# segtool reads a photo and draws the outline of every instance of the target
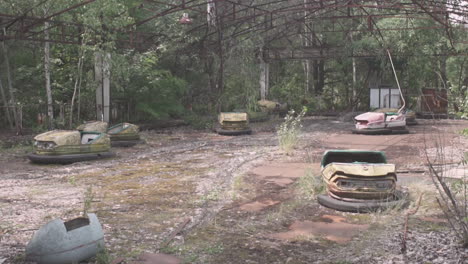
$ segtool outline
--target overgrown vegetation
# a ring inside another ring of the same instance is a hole
[[[300,133],[302,126],[301,122],[303,118],[307,111],[307,107],[303,107],[302,111],[297,114],[294,109],[290,110],[286,116],[285,115],[284,121],[279,127],[277,132],[279,143],[280,148],[284,151],[289,154],[296,146],[298,142]]]
[[[112,259],[109,252],[106,248],[99,248],[98,254],[96,255],[96,259],[95,264],[110,264],[112,263]]]
[[[83,202],[83,216],[86,216],[87,214],[91,209],[94,198],[95,195],[93,191],[92,186],[89,186],[86,191],[84,195]]]
[[[445,149],[446,145],[442,142],[442,138],[434,139],[434,143],[436,141],[437,151],[434,158],[430,158],[426,148],[426,157],[430,174],[433,182],[439,194],[436,198],[437,203],[443,212],[455,235],[459,240],[463,247],[468,248],[468,175],[465,170],[468,164],[466,153],[461,154],[462,160],[455,166],[461,167],[462,174],[458,171],[453,169],[454,165],[447,162],[447,150]]]
[[[468,138],[468,128],[466,129],[462,129],[464,130],[460,131],[460,134],[464,135],[462,136],[467,136]]]
[[[449,54],[466,54],[467,31],[454,22],[449,31],[430,29],[439,25],[435,19],[410,19],[413,29],[381,31],[375,34],[377,28],[404,28],[409,26],[408,19],[387,17],[393,13],[400,16],[399,10],[384,10],[368,8],[351,8],[353,15],[367,17],[371,11],[374,30],[364,30],[369,26],[368,21],[340,20],[341,32],[334,32],[337,21],[312,19],[319,13],[306,17],[314,20],[295,19],[293,25],[289,19],[297,14],[275,17],[275,23],[283,26],[274,27],[259,35],[246,23],[235,24],[235,27],[210,27],[205,30],[187,30],[187,26],[178,23],[183,11],[171,12],[136,26],[136,21],[143,21],[151,15],[139,0],[105,0],[92,2],[51,18],[47,23],[62,21],[83,26],[79,43],[72,45],[55,42],[45,43],[47,31],[54,38],[69,29],[54,25],[48,29],[42,20],[33,27],[38,42],[10,39],[3,41],[0,50],[0,83],[3,91],[0,95],[0,124],[13,129],[17,122],[28,128],[72,127],[83,120],[100,119],[96,114],[96,97],[95,62],[97,54],[108,54],[110,59],[110,76],[112,121],[149,122],[155,119],[184,118],[197,121],[193,116],[213,116],[218,112],[239,109],[251,112],[258,111],[256,103],[260,98],[260,48],[280,48],[299,50],[304,47],[341,47],[342,53],[326,58],[269,61],[269,88],[265,98],[285,103],[296,110],[304,105],[313,111],[338,111],[350,109],[368,110],[368,86],[383,85],[394,86],[394,79],[384,50],[389,48],[395,56],[394,62],[410,107],[414,107],[423,87],[448,90],[450,111],[463,118],[468,112],[466,100],[468,83],[467,57]],[[46,1],[33,0],[0,1],[0,14],[46,17],[79,3],[75,0]],[[150,36],[144,44],[126,47],[131,37],[125,30],[131,29]],[[205,16],[196,16],[193,20],[195,29],[207,22]],[[14,29],[20,22],[15,20],[2,34],[15,35]],[[344,7],[328,11],[329,15],[342,16],[342,12],[351,12]],[[51,82],[49,87],[45,88],[45,68],[49,69]],[[348,55],[370,53],[375,55],[353,58]],[[285,7],[291,3],[277,1],[277,5]],[[53,108],[53,117],[47,117],[49,107]],[[252,10],[245,8],[246,16],[250,16]],[[223,10],[223,3],[217,3],[219,9]],[[200,10],[207,9],[202,5],[196,5]],[[193,122],[195,126],[205,127],[198,122]],[[46,53],[45,44],[51,47]],[[290,31],[298,34],[283,34]],[[245,32],[238,37],[237,32]],[[50,60],[44,60],[47,54]]]
[[[321,176],[319,175],[314,175],[311,169],[307,169],[306,174],[297,181],[297,185],[301,194],[302,199],[310,200],[315,199],[317,195],[322,193],[326,191],[326,186]]]

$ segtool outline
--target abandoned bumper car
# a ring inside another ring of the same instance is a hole
[[[401,110],[396,112],[369,112],[359,115],[355,117],[355,128],[352,132],[355,134],[365,134],[369,135],[386,134],[405,134],[410,133],[406,126],[406,116]]]
[[[229,135],[231,136],[236,135],[249,134],[252,132],[249,126],[249,119],[247,113],[228,112],[224,112],[219,115],[219,119],[220,128],[217,129],[217,133],[221,135]]]
[[[112,147],[130,147],[143,142],[140,138],[139,133],[139,127],[136,125],[128,123],[120,123],[109,128],[107,122],[95,121],[91,121],[93,122],[88,122],[79,126],[77,129],[81,131],[98,131],[103,133],[107,133],[110,137]]]
[[[406,125],[408,126],[417,125],[416,114],[414,111],[407,108],[406,108],[401,111],[405,116]],[[376,110],[373,112],[388,113],[386,114],[390,113],[397,114],[399,110],[400,109],[394,108],[381,108]]]
[[[139,133],[139,127],[133,124],[127,123],[121,123],[110,127],[107,131],[111,140],[111,145],[114,147],[130,147],[143,142],[140,138]]]
[[[75,162],[92,160],[97,159],[112,157],[116,154],[110,152],[110,140],[108,134],[97,132],[87,132],[58,130],[54,130],[37,135],[34,139],[33,153],[29,154],[28,157],[33,163],[47,163],[67,164]]]
[[[387,164],[384,152],[373,151],[329,150],[324,154],[321,165],[322,171],[322,176],[327,188],[327,194],[322,194],[317,197],[319,203],[324,206],[340,211],[364,213],[392,208],[400,208],[406,206],[407,200],[406,194],[401,191],[396,189],[396,184],[397,178],[394,164]]]
[[[101,224],[95,214],[88,213],[87,217],[81,217],[65,222],[59,219],[52,220],[38,230],[26,247],[26,260],[41,264],[52,264],[77,263],[95,256],[99,251],[104,249],[104,236]]]

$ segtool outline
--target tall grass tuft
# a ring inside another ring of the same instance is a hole
[[[314,174],[311,169],[307,169],[305,175],[300,178],[299,179],[296,183],[299,189],[301,196],[304,200],[311,200],[316,199],[316,196],[325,192],[326,188],[326,186],[321,176],[314,175]]]
[[[301,121],[307,111],[307,107],[303,107],[302,111],[297,115],[293,109],[289,111],[285,118],[284,117],[285,121],[279,126],[279,128],[277,132],[279,143],[280,148],[284,151],[289,154],[296,146],[298,142],[300,133],[302,126]]]

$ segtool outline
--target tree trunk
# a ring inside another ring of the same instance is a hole
[[[306,95],[309,93],[311,89],[310,88],[311,84],[310,79],[311,75],[310,72],[311,64],[311,60],[308,59],[303,62],[303,66],[305,75],[305,89],[304,94]]]
[[[77,75],[75,80],[73,96],[72,96],[70,109],[69,126],[70,130],[72,128],[73,122],[74,103],[76,95],[78,90],[80,90],[79,88],[81,85],[82,71],[83,67],[83,63],[84,51],[79,51],[79,57],[77,69]],[[79,92],[78,95],[79,97]],[[79,116],[79,111],[78,114]]]
[[[14,118],[16,131],[17,134],[22,134],[21,122],[20,121],[19,116],[17,112],[16,105],[17,107],[12,80],[10,67],[8,49],[5,43],[5,41],[2,41],[2,46],[4,57],[6,70],[10,100],[10,105],[12,106],[12,110]],[[3,34],[6,35],[6,30],[7,29],[3,28]]]
[[[103,111],[104,121],[106,122],[110,122],[110,80],[111,54],[106,52],[103,56]]]
[[[225,55],[223,43],[223,28],[222,21],[217,21],[218,45],[217,49],[218,53],[219,65],[218,69],[217,84],[217,91],[216,106],[218,112],[221,112],[222,108],[222,104],[221,100],[224,89],[224,82],[225,60]],[[214,11],[217,12],[217,9]],[[219,17],[216,18],[219,20]]]
[[[47,108],[48,124],[48,128],[53,130],[54,126],[54,121],[53,104],[51,87],[50,78],[50,42],[46,41],[44,45],[44,66],[45,82],[47,98]],[[45,29],[44,33],[45,35],[45,39],[48,40],[49,38],[49,23],[45,21],[44,25]]]
[[[95,57],[95,78],[97,83],[96,92],[96,101],[97,115],[97,119],[105,122],[109,122],[109,111],[110,95],[109,91],[110,87],[110,54],[102,52],[96,52]]]
[[[311,82],[310,81],[311,73],[310,75],[311,67],[311,59],[307,59],[303,62],[303,66],[305,75],[305,89],[304,94],[307,95],[310,91]],[[304,22],[304,30],[303,43],[304,47],[309,47],[312,41],[313,42],[314,40],[314,36],[310,32],[310,30],[306,22]],[[308,4],[308,0],[304,0],[304,9],[305,9],[304,13],[304,17],[306,17],[310,14],[307,10]]]
[[[352,61],[352,74],[353,72],[352,81],[352,109],[353,113],[355,111],[356,103],[356,93],[357,95],[356,88],[356,83],[357,79],[356,74],[356,60],[353,56]]]
[[[262,60],[260,64],[260,96],[262,100],[265,100],[267,98],[269,89],[269,64]]]
[[[8,100],[7,100],[3,85],[1,79],[0,80],[0,94],[1,94],[4,107],[4,108],[8,123],[10,128],[13,129],[13,124],[10,113],[8,104]]]

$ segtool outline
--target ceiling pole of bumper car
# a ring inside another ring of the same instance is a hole
[[[396,71],[394,67],[394,66],[391,54],[389,50],[390,49],[386,49],[388,55],[391,63],[392,68],[395,78],[400,94],[400,96],[403,102],[403,104],[399,110],[398,109],[398,113],[401,113],[402,111],[405,107],[406,103],[400,86]]]

